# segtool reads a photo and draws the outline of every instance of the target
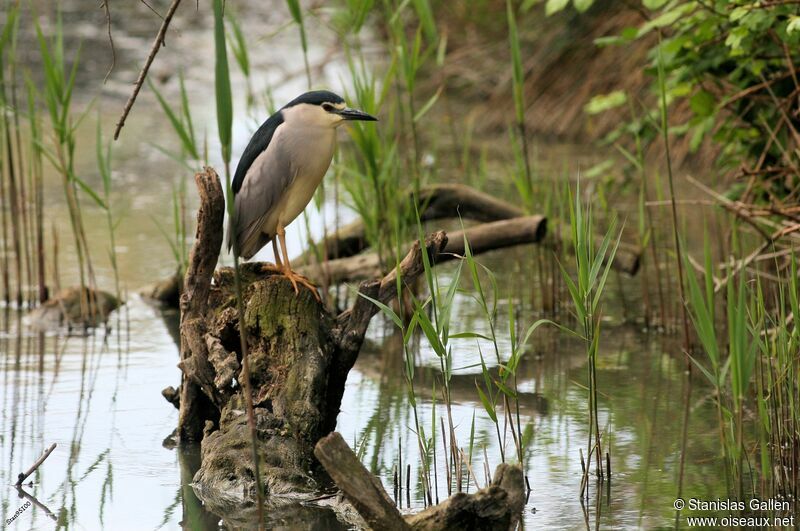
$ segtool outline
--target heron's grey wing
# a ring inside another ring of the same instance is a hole
[[[229,225],[228,242],[229,249],[233,241],[231,237],[235,232],[240,256],[246,259],[250,258],[273,238],[275,227],[265,226],[274,210],[282,199],[293,178],[292,161],[282,139],[281,130],[278,129],[265,150],[255,158],[245,175],[238,191],[235,195],[233,219]]]

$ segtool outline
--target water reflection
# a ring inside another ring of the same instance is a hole
[[[608,326],[602,339],[606,346],[598,363],[598,384],[600,391],[600,424],[606,435],[613,475],[599,490],[592,482],[589,501],[584,505],[578,498],[581,473],[579,450],[585,446],[587,424],[586,393],[582,385],[586,370],[583,346],[550,330],[539,335],[536,346],[520,366],[519,388],[521,424],[533,426],[533,441],[524,463],[532,489],[525,515],[526,523],[543,528],[598,526],[658,526],[670,521],[677,480],[682,402],[683,360],[670,354],[678,351],[671,340],[643,335],[631,326]],[[363,448],[365,465],[381,477],[389,493],[393,491],[397,464],[411,462],[411,493],[401,493],[400,503],[410,494],[412,509],[423,507],[423,494],[418,485],[421,469],[410,406],[402,378],[402,349],[395,334],[375,336],[362,353],[349,380],[337,429]],[[459,447],[468,448],[473,419],[475,423],[473,465],[480,486],[484,485],[483,462],[488,455],[490,471],[499,463],[499,446],[495,432],[475,392],[475,370],[467,370],[453,375],[453,415]],[[693,434],[689,451],[686,483],[698,497],[724,491],[714,432],[713,414],[707,402],[694,402],[690,429]],[[434,428],[430,419],[435,407],[438,416],[445,416],[441,405],[430,400],[432,384],[441,375],[422,352],[417,370],[418,408],[428,436]],[[445,497],[447,469],[441,444],[441,429],[437,426],[437,438],[439,499]],[[454,348],[455,357],[471,356],[470,349]],[[507,455],[515,455],[510,438],[505,442]]]
[[[220,520],[230,527],[245,525],[235,517],[208,514],[194,494],[190,483],[199,463],[198,448],[164,449],[161,442],[177,424],[177,411],[160,396],[161,389],[179,383],[176,312],[163,312],[131,294],[129,304],[110,318],[110,330],[86,337],[66,337],[27,331],[18,312],[0,309],[0,356],[2,419],[0,430],[0,503],[4,520],[28,499],[32,505],[10,525],[14,529],[45,529],[54,527],[89,529],[216,529]],[[521,425],[532,429],[533,437],[524,464],[532,490],[525,511],[525,525],[540,528],[657,527],[670,524],[677,481],[684,375],[678,347],[668,338],[646,335],[625,324],[626,310],[641,302],[616,279],[621,297],[612,296],[608,313],[614,320],[604,327],[597,373],[600,396],[600,423],[606,432],[614,476],[599,490],[592,484],[588,503],[578,499],[581,472],[579,454],[586,441],[585,355],[581,343],[545,327],[538,331],[518,370]],[[389,324],[376,317],[364,349],[349,378],[337,429],[360,453],[367,468],[378,475],[405,511],[422,508],[421,463],[403,372],[402,344]],[[173,137],[161,116],[146,110],[147,99],[141,99],[128,122],[115,156],[114,203],[125,221],[119,228],[120,273],[129,293],[174,271],[173,259],[152,218],[170,218],[171,184],[192,177],[141,139],[151,138],[168,147]],[[455,371],[452,380],[452,412],[458,445],[467,453],[472,439],[472,466],[464,489],[486,485],[484,462],[492,473],[499,460],[500,443],[475,391],[475,377],[480,374],[478,342],[462,340],[454,342]],[[726,491],[716,445],[715,420],[707,392],[700,388],[691,407],[690,442],[685,481],[694,496],[712,498]],[[491,253],[479,259],[497,274],[500,287],[498,331],[508,329],[507,306],[514,303],[521,321],[531,322],[533,301],[545,300],[536,275],[531,273],[534,253],[524,248]],[[441,446],[442,401],[431,401],[434,386],[440,387],[439,359],[421,340],[414,351],[420,416],[429,434],[436,432],[435,498],[447,497],[445,452]],[[269,512],[270,527],[332,529],[343,526],[329,508],[296,505]],[[135,3],[119,5],[119,19],[130,25],[118,40],[132,39],[132,50],[119,49],[119,77],[110,82],[120,88],[125,69],[135,69],[139,46],[152,35],[140,16],[124,16]],[[196,18],[188,12],[178,22],[181,33],[169,43],[180,50],[196,50],[196,57],[211,58],[205,9]],[[486,322],[469,297],[457,295],[453,320],[461,330],[486,331]],[[276,18],[273,2],[249,2],[244,31],[256,35]],[[94,257],[107,255],[103,212],[86,209],[86,221]],[[44,448],[54,442],[59,445],[22,493],[11,486],[18,472],[33,463]],[[321,212],[309,210],[313,237],[321,235],[323,219],[334,220],[335,201],[329,199]],[[274,56],[286,61],[296,47],[295,35],[269,41]],[[91,149],[80,149],[77,170],[91,183],[97,183]],[[101,104],[100,117],[107,131],[115,121],[121,102],[112,99]],[[200,87],[213,68],[199,60],[185,74]],[[68,218],[55,191],[47,200],[47,210],[54,223]],[[235,140],[246,143],[253,119],[239,114]],[[299,252],[306,230],[298,221],[289,236],[292,254]],[[65,252],[60,267],[64,280],[75,272],[74,258]],[[83,4],[65,1],[72,21],[86,15]],[[553,148],[559,173],[565,153],[577,158],[575,148]],[[100,260],[97,269],[101,285],[113,278],[110,269]],[[83,129],[82,146],[94,146],[94,124]],[[214,125],[208,110],[199,109],[197,119],[212,132]],[[297,83],[287,83],[275,98],[284,99],[298,90]],[[181,53],[159,57],[173,73]],[[548,303],[565,323],[571,318],[555,299]],[[104,50],[103,34],[96,34],[87,48]],[[337,62],[332,59],[328,78],[338,86]],[[447,283],[451,268],[440,268],[441,281]],[[501,335],[500,350],[507,355],[510,345]],[[513,457],[513,445],[509,437],[503,449]],[[258,64],[269,76],[285,75]],[[59,189],[51,174],[47,189]],[[96,61],[105,66],[104,53]]]

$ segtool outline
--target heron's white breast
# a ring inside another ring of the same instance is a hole
[[[282,149],[287,149],[291,155],[291,165],[294,175],[277,209],[278,216],[276,221],[285,227],[295,219],[308,205],[330,166],[336,145],[336,130],[329,127],[307,127],[285,124],[286,129],[281,134]]]

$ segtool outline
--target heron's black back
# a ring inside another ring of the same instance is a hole
[[[244,151],[237,166],[232,185],[232,189],[234,194],[238,193],[242,186],[246,174],[249,169],[259,154],[266,150],[276,130],[284,121],[281,111],[279,110],[267,119],[258,129],[254,134]]]

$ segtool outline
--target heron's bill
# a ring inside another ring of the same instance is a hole
[[[358,121],[377,121],[377,118],[369,114],[357,109],[349,108],[345,108],[338,112],[345,120]]]

